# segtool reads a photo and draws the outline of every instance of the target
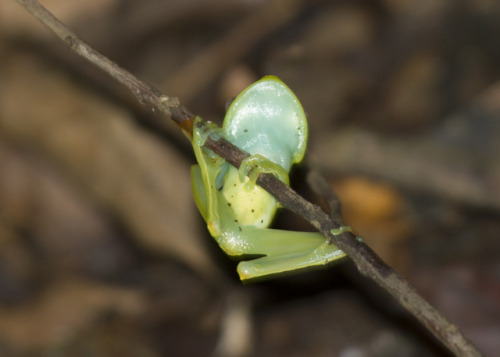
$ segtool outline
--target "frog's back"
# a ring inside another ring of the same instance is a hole
[[[236,146],[252,155],[258,154],[278,165],[288,172],[293,164],[301,161],[305,152],[307,141],[307,123],[303,108],[293,92],[279,79],[273,76],[267,76],[253,84],[240,93],[230,106],[224,120],[223,127],[224,136]],[[237,223],[242,227],[246,226],[265,227],[269,226],[277,208],[277,202],[271,195],[257,185],[251,185],[250,189],[246,182],[240,182],[237,169],[231,167],[226,176],[223,189],[223,195],[228,205],[234,212]]]

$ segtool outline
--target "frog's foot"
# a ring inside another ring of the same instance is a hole
[[[338,228],[333,229],[329,232],[333,235],[336,236],[341,234],[345,232],[350,232],[355,235],[357,240],[361,242],[364,242],[364,240],[360,235],[359,237],[358,233],[350,226],[343,225]]]
[[[252,189],[255,185],[258,177],[260,173],[269,173],[275,175],[279,179],[288,185],[289,183],[288,172],[284,168],[261,155],[257,154],[248,157],[243,160],[240,166],[239,171],[239,177],[241,182],[245,182],[245,176],[249,176],[249,181],[246,186],[247,189]]]
[[[312,270],[324,267],[329,264],[338,261],[347,255],[334,245],[324,241],[324,237],[321,236],[322,243],[312,249],[301,251],[291,252],[287,252],[280,254],[266,256],[252,260],[243,261],[238,264],[237,270],[241,280],[247,282],[257,281],[279,276],[287,275],[303,271]]]
[[[222,128],[218,127],[215,123],[208,121],[203,121],[201,117],[197,117],[196,116],[194,126],[198,129],[194,130],[195,136],[192,140],[195,140],[203,150],[210,158],[215,160],[219,156],[212,151],[208,149],[203,146],[208,137],[211,136],[213,140],[217,140],[224,137],[224,133]]]

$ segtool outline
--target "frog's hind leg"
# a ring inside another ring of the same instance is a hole
[[[333,244],[328,243],[324,236],[318,233],[301,232],[267,229],[247,229],[245,233],[239,237],[243,250],[240,255],[266,255],[256,259],[240,262],[238,266],[238,272],[242,281],[253,280],[287,273],[299,270],[310,268],[320,267],[345,256],[345,253],[340,250]]]

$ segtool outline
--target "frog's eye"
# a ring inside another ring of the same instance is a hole
[[[223,130],[227,139],[242,149],[253,155],[259,154],[278,164],[288,171],[293,163],[300,162],[304,156],[307,140],[307,122],[302,106],[294,94],[281,80],[273,76],[266,76],[244,90],[230,105],[223,124]]]

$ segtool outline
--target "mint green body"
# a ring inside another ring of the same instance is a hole
[[[206,222],[210,233],[228,255],[237,259],[254,259],[240,262],[237,269],[242,281],[264,278],[308,268],[321,267],[346,255],[335,246],[327,242],[324,236],[318,233],[299,232],[268,229],[278,207],[277,200],[254,182],[260,172],[273,173],[288,185],[288,173],[292,165],[301,161],[305,152],[307,141],[307,122],[302,106],[291,90],[276,77],[266,76],[243,91],[232,103],[225,117],[222,129],[217,129],[210,125],[201,125],[197,119],[194,126],[192,143],[198,164],[193,166],[191,172],[193,192],[196,204]],[[238,147],[252,155],[243,162],[239,170],[228,164],[221,158],[203,147],[206,137],[211,134],[221,135]]]

